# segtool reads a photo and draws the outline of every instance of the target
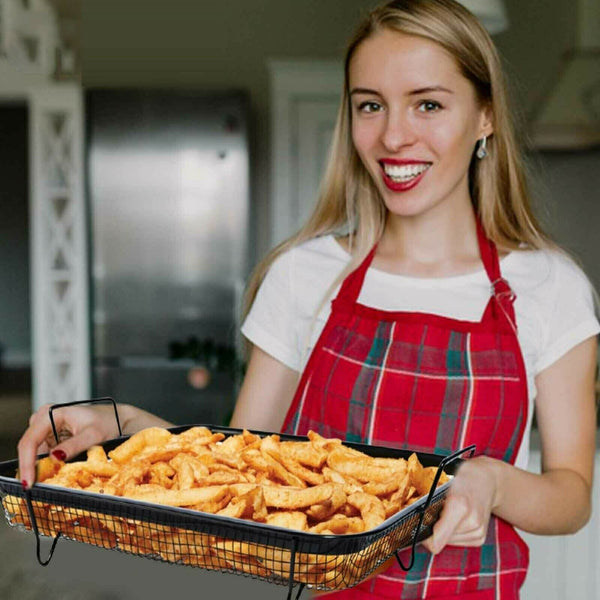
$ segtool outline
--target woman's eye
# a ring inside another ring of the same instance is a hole
[[[436,112],[443,107],[437,102],[435,101],[424,100],[419,104],[418,109],[420,112],[427,113]]]
[[[376,102],[372,101],[367,101],[359,104],[358,107],[359,112],[370,113],[374,113],[379,112],[382,108],[380,104]]]

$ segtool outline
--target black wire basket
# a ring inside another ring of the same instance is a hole
[[[37,558],[41,565],[48,565],[59,537],[166,562],[244,575],[274,583],[288,586],[288,600],[292,597],[294,587],[298,587],[297,599],[306,586],[321,590],[339,590],[355,586],[364,580],[394,554],[404,570],[412,568],[416,544],[430,535],[440,513],[451,481],[437,487],[442,470],[451,476],[462,461],[461,455],[474,452],[473,445],[448,456],[416,453],[423,467],[438,467],[429,493],[371,530],[360,533],[338,535],[310,533],[188,509],[162,506],[131,499],[71,489],[39,483],[26,491],[15,477],[18,460],[0,462],[0,493],[8,524],[34,532],[37,544]],[[413,451],[344,442],[348,446],[373,457],[408,458]],[[44,536],[54,538],[47,558],[42,560],[40,540]],[[206,425],[212,431],[227,436],[240,434],[243,430]],[[411,560],[408,565],[402,564],[398,551],[412,546]],[[128,437],[121,436],[102,445],[107,452],[124,442]],[[281,440],[307,441],[305,437],[280,434]],[[175,435],[195,425],[169,428]],[[50,415],[54,432],[57,438],[51,409]],[[265,432],[253,432],[261,436],[272,434]]]

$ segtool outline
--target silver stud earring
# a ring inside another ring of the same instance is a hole
[[[479,146],[476,152],[476,154],[477,158],[482,159],[489,155],[486,149],[486,142],[487,138],[488,137],[484,136],[483,137],[480,141]]]

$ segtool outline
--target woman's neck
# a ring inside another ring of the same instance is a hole
[[[457,275],[481,268],[481,262],[477,236],[477,229],[474,211],[470,205],[466,209],[445,214],[429,213],[412,217],[401,217],[389,214],[383,234],[372,266],[385,271],[419,277],[439,277]]]

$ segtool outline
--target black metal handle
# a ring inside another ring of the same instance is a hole
[[[462,455],[469,452],[469,458],[473,456],[476,446],[470,445],[443,458],[439,464],[426,501],[418,510],[420,512],[419,521],[414,533],[411,548],[411,559],[409,564],[406,568],[401,559],[398,550],[395,551],[396,558],[401,568],[405,571],[409,571],[414,564],[416,551],[416,546],[421,530],[425,514],[433,499],[440,478],[444,468],[457,460]]]
[[[102,398],[98,398],[79,401],[75,401],[66,403],[59,403],[51,405],[49,409],[49,415],[55,440],[57,444],[60,443],[54,419],[53,412],[54,410],[70,406],[86,404],[105,404],[112,403],[114,409],[116,422],[118,427],[119,437],[122,437],[122,432],[116,403],[112,397],[103,397]]]
[[[430,489],[428,497],[423,508],[425,512],[431,503],[440,478],[444,468],[457,460],[462,455],[469,452],[469,458],[471,458],[475,452],[476,446],[472,444],[443,458],[440,462]]]
[[[420,512],[419,521],[414,533],[412,542],[411,547],[411,559],[409,565],[405,567],[400,557],[398,549],[395,552],[396,559],[400,566],[404,571],[409,571],[414,564],[416,551],[416,546],[417,542],[421,529],[425,513],[424,508],[418,512]]]
[[[36,538],[36,553],[38,562],[43,566],[47,566],[50,562],[53,556],[58,540],[62,535],[60,531],[53,540],[48,557],[44,560],[41,556],[41,542],[39,530],[33,506],[30,488],[25,488],[24,491],[26,503],[32,529]],[[84,404],[91,404],[112,403],[115,413],[115,417],[120,437],[122,433],[116,402],[111,398],[107,397],[101,398],[55,404],[49,407],[49,416],[55,440],[57,444],[60,442],[53,414],[54,410],[69,406]]]
[[[47,559],[43,560],[41,557],[41,543],[39,531],[35,515],[31,497],[31,490],[27,487],[24,491],[27,508],[33,531],[36,537],[36,553],[38,562],[42,566],[47,566],[50,562],[53,556],[55,548],[59,538],[61,537],[60,531],[53,541]]]

